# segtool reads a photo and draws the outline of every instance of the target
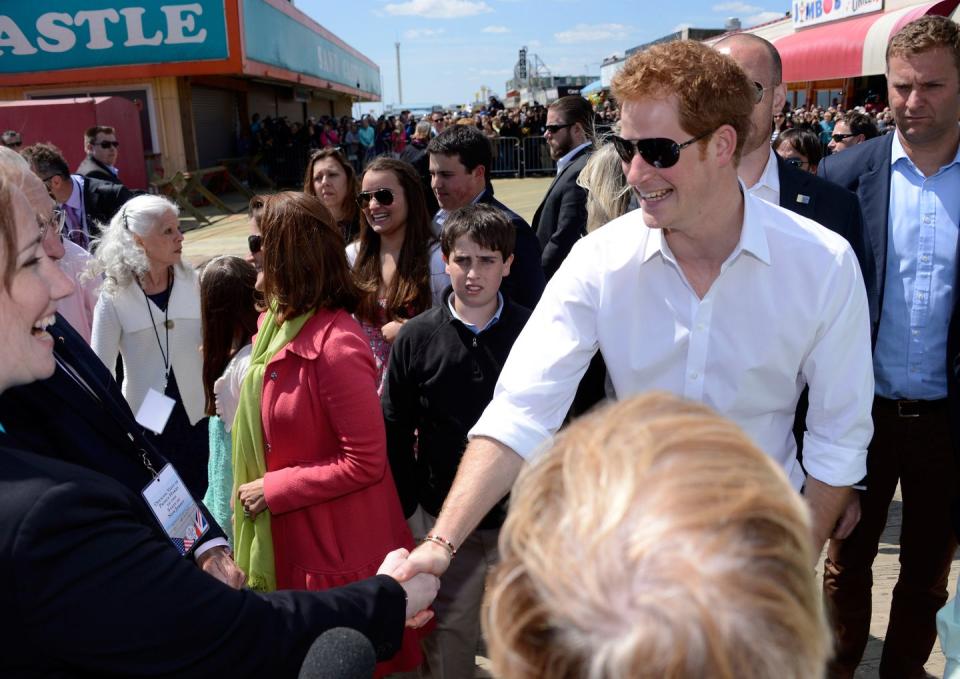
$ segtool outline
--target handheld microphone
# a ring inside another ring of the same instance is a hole
[[[372,644],[368,638],[360,632],[351,628],[337,627],[322,633],[312,644],[302,663],[298,679],[371,679],[375,673],[376,655]]]

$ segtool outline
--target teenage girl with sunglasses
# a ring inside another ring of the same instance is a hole
[[[347,257],[361,293],[361,299],[355,314],[368,337],[377,363],[378,391],[382,391],[383,377],[387,368],[391,344],[405,321],[439,303],[443,291],[449,283],[439,246],[430,229],[430,220],[419,178],[410,164],[392,158],[380,157],[369,164],[363,173],[358,201],[362,215],[359,239],[347,246]]]

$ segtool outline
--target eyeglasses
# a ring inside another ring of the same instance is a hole
[[[803,169],[803,167],[809,165],[808,161],[795,157],[791,157],[782,159],[787,163],[797,168]]]
[[[770,88],[764,87],[760,82],[752,81],[756,91],[756,103],[761,102],[764,96],[765,91]]]
[[[63,228],[66,222],[66,215],[65,211],[59,208],[54,208],[48,217],[37,216],[40,229],[40,235],[42,240],[46,235],[49,229],[58,234],[61,242],[63,241]]]
[[[549,132],[551,134],[555,134],[561,130],[573,126],[573,122],[569,124],[561,124],[563,125],[555,124],[545,125],[545,132]]]
[[[381,188],[374,191],[363,191],[358,194],[357,201],[361,209],[367,209],[372,199],[375,199],[381,206],[390,206],[394,201],[394,195],[391,189]]]
[[[668,138],[651,138],[634,141],[627,140],[612,134],[610,138],[623,163],[630,164],[637,151],[645,162],[655,167],[662,169],[671,167],[678,162],[681,151],[692,144],[712,134],[716,130],[711,130],[680,144]]]
[[[849,137],[856,136],[852,133],[843,134],[839,133],[835,133],[831,135],[833,142],[838,143],[842,142]]]
[[[120,142],[118,141],[102,141],[93,145],[98,146],[103,149],[107,150],[111,148],[119,148]]]
[[[252,234],[248,236],[248,247],[251,254],[256,254],[260,252],[262,247],[262,236],[259,234]]]

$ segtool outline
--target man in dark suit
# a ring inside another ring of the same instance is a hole
[[[182,560],[146,526],[152,519],[140,498],[109,478],[84,468],[25,451],[5,434],[0,434],[0,566],[5,582],[0,599],[5,612],[0,628],[0,673],[4,676],[61,677],[65,676],[244,677],[295,677],[311,644],[318,635],[332,627],[351,627],[367,635],[380,659],[390,658],[400,646],[406,617],[415,625],[423,622],[423,611],[439,587],[436,578],[399,584],[390,575],[403,560],[404,550],[389,555],[381,568],[383,575],[322,592],[278,592],[262,595],[246,590],[235,590],[213,581]]]
[[[118,155],[119,144],[113,127],[97,125],[86,129],[84,136],[84,146],[87,156],[74,173],[84,177],[97,179],[114,183],[122,183],[115,166]]]
[[[949,512],[957,495],[957,466],[954,456],[960,412],[957,369],[960,340],[958,237],[960,214],[960,27],[945,17],[927,16],[905,25],[891,40],[887,53],[888,96],[897,131],[827,157],[819,166],[819,175],[857,193],[875,266],[867,285],[872,307],[878,310],[873,358],[876,386],[873,413],[875,432],[867,459],[868,486],[861,494],[862,519],[847,539],[830,541],[823,585],[834,615],[838,651],[829,671],[831,677],[852,677],[868,641],[871,613],[872,565],[898,481],[902,490],[903,516],[900,541],[900,573],[893,595],[879,671],[880,677],[921,677],[936,635],[935,615],[947,599],[946,584],[956,545]]]
[[[541,262],[547,281],[551,278],[578,239],[586,234],[587,212],[586,208],[587,192],[577,184],[577,178],[585,165],[592,149],[594,130],[593,124],[594,116],[591,104],[582,97],[574,95],[560,98],[548,107],[545,136],[551,156],[557,163],[557,174],[535,213],[533,224],[542,252]]]
[[[492,158],[492,148],[489,140],[474,126],[455,125],[446,128],[430,141],[427,147],[432,188],[441,208],[434,218],[434,231],[439,234],[450,211],[475,203],[486,203],[501,209],[516,229],[515,257],[509,275],[503,279],[501,289],[511,300],[528,309],[534,309],[545,287],[544,273],[541,267],[540,248],[535,234],[524,219],[494,198],[492,185],[489,180]]]
[[[756,87],[757,98],[751,119],[752,128],[745,142],[737,173],[750,192],[766,200],[817,222],[847,239],[854,251],[865,277],[873,268],[873,261],[868,257],[857,198],[853,193],[786,163],[772,151],[770,141],[773,129],[773,112],[783,110],[787,89],[782,80],[782,65],[779,54],[772,44],[760,37],[750,34],[736,34],[715,44],[717,50],[728,55],[738,63]]]
[[[66,216],[67,237],[85,249],[90,249],[90,240],[100,234],[99,225],[107,223],[126,201],[137,194],[120,184],[93,178],[85,178],[78,175],[71,175],[67,164],[58,148],[50,144],[35,144],[23,150],[24,156],[44,183],[51,195],[64,211]]]

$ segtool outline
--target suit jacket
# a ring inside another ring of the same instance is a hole
[[[534,216],[533,229],[536,233],[542,253],[541,262],[547,280],[549,280],[569,253],[575,242],[586,233],[587,213],[586,205],[587,191],[575,183],[592,151],[592,147],[586,147],[578,153],[572,159],[554,179]]]
[[[92,395],[58,365],[52,377],[26,385],[10,388],[0,394],[0,417],[10,436],[35,454],[59,459],[97,471],[116,480],[138,496],[152,478],[142,459],[144,452],[158,473],[167,462],[144,434],[110,372],[77,332],[58,313],[56,323],[48,329],[55,339],[55,357],[71,367],[96,396]],[[200,542],[226,537],[212,516],[201,504],[211,526]],[[152,514],[147,514],[149,527],[173,547]]]
[[[386,657],[396,651],[403,631],[405,600],[403,589],[387,575],[322,593],[282,592],[265,595],[230,588],[183,561],[146,526],[145,505],[115,481],[90,470],[17,449],[5,435],[0,435],[0,575],[5,583],[0,598],[5,613],[0,624],[0,672],[3,676],[58,677],[148,676],[155,677],[295,677],[311,642],[326,629],[338,626],[352,627],[367,635],[381,656]]]
[[[780,206],[786,209],[811,219],[842,236],[849,242],[859,262],[864,279],[868,287],[875,274],[875,263],[864,231],[859,202],[855,193],[787,163],[776,155],[780,185]],[[874,322],[877,317],[871,304],[871,318]]]
[[[892,145],[895,133],[872,139],[824,159],[819,166],[818,175],[858,194],[869,254],[873,261],[873,275],[866,281],[875,338],[882,308],[887,255]],[[948,391],[955,448],[960,454],[960,402],[959,382],[960,378],[960,295],[955,295],[947,335],[947,353],[945,357],[948,380]],[[960,287],[960,251],[955,260],[956,280],[953,287]],[[960,505],[954,511],[954,530],[960,535]]]
[[[83,203],[86,214],[87,225],[92,237],[99,236],[100,231],[99,224],[107,224],[115,213],[119,211],[123,204],[141,192],[133,192],[121,184],[94,178],[84,178]]]
[[[86,178],[93,178],[115,183],[122,184],[117,175],[106,165],[102,163],[89,154],[78,167],[74,174],[80,175]]]
[[[503,279],[501,288],[514,302],[530,310],[534,309],[541,296],[546,284],[544,272],[541,266],[541,251],[535,233],[523,218],[495,198],[492,186],[488,187],[476,202],[497,207],[505,214],[516,229],[516,239],[514,251],[514,260],[508,276]]]

